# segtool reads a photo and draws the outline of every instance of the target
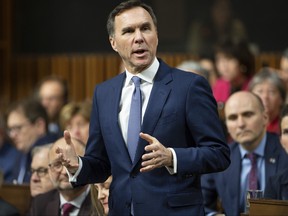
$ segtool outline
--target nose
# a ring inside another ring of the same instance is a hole
[[[98,199],[100,200],[105,198],[105,196],[102,189],[99,187],[98,188]]]
[[[245,125],[245,121],[244,121],[243,117],[240,116],[239,118],[238,116],[237,123],[239,127],[243,127]]]
[[[135,42],[138,43],[142,43],[144,40],[143,35],[140,29],[136,29],[138,30],[135,30]]]
[[[40,179],[38,175],[37,176],[37,172],[33,172],[31,176],[31,181],[36,182],[40,181]]]

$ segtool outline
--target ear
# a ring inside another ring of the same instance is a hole
[[[116,44],[114,37],[110,36],[109,39],[111,46],[112,47],[114,51],[118,52]]]

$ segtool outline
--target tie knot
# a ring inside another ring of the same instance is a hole
[[[140,78],[137,76],[133,76],[131,79],[136,87],[140,87],[141,82],[141,78]]]
[[[75,206],[73,204],[69,203],[65,203],[62,208],[63,210],[63,216],[68,216],[69,214]]]
[[[246,156],[251,162],[255,162],[253,161],[257,160],[257,154],[253,153],[247,153]]]

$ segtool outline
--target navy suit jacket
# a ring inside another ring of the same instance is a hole
[[[144,140],[140,139],[138,145],[134,161],[131,160],[119,126],[118,117],[120,109],[119,105],[122,88],[127,74],[123,73],[95,87],[93,99],[93,107],[91,117],[89,137],[85,155],[82,159],[83,167],[77,179],[76,185],[105,181],[112,173],[113,179],[110,187],[109,204],[109,215],[130,215],[132,200],[135,215],[204,215],[204,209],[200,183],[200,174],[205,173],[221,171],[227,168],[230,162],[229,151],[218,115],[216,103],[207,80],[199,75],[178,70],[170,67],[160,60],[160,65],[156,75],[147,108],[144,116],[141,131],[157,138],[162,144],[175,150],[177,157],[177,174],[171,176],[165,167],[160,168],[140,174],[141,162],[141,157],[144,153],[144,147],[149,144]]]
[[[33,198],[32,201],[28,215],[31,216],[59,216],[61,215],[60,206],[60,196],[59,191],[56,189],[42,194],[40,194]],[[90,192],[88,194],[84,200],[80,208],[78,215],[81,216],[91,215],[92,205]]]
[[[265,198],[272,199],[284,200],[288,200],[288,168],[287,168],[280,173],[270,178],[266,185],[265,194]],[[288,158],[288,155],[287,156]]]
[[[203,175],[201,180],[203,189],[203,194],[205,202],[206,212],[217,211],[216,206],[217,197],[219,197],[224,211],[227,215],[240,215],[240,194],[241,186],[240,188],[241,172],[241,156],[238,142],[230,145],[231,153],[231,163],[228,169],[222,172],[210,174]],[[265,163],[265,179],[266,185],[270,176],[274,175],[278,172],[286,167],[288,163],[288,158],[279,141],[279,136],[271,133],[267,133],[267,137],[265,149],[264,153]]]

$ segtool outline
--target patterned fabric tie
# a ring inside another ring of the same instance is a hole
[[[134,76],[133,75],[132,80],[135,86],[132,97],[131,102],[130,113],[128,127],[127,141],[127,145],[131,160],[134,161],[134,159],[139,139],[139,134],[141,130],[142,109],[142,100],[140,86],[141,80],[138,76]]]
[[[73,204],[69,203],[65,203],[62,208],[63,212],[62,216],[69,216],[70,212],[72,211],[75,206]]]
[[[251,168],[249,173],[248,182],[248,189],[251,190],[256,190],[258,189],[258,185],[257,170],[257,155],[254,153],[249,153],[248,155],[247,153],[247,158],[249,158],[251,162]]]

